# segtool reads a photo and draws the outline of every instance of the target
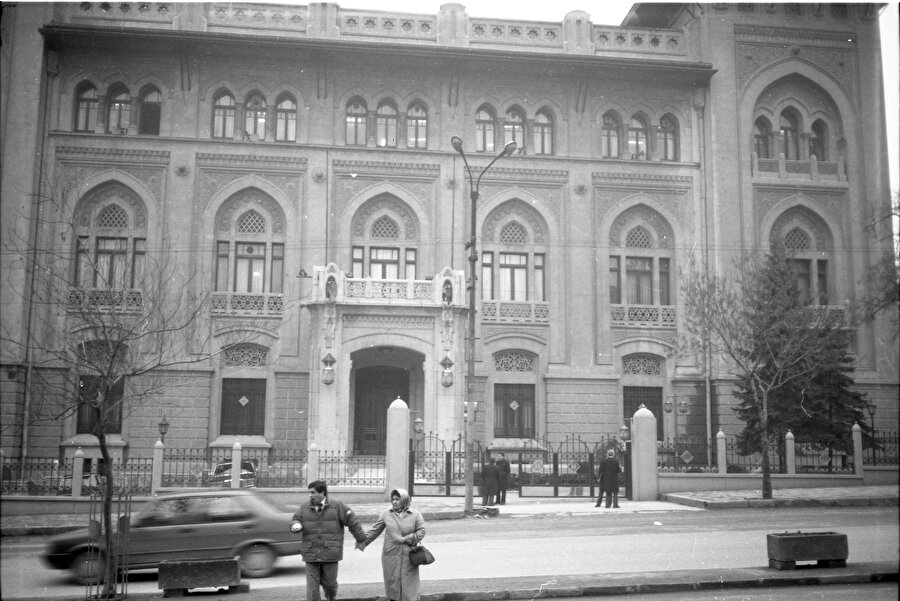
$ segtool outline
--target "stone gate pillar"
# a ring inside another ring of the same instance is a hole
[[[659,489],[657,463],[657,419],[649,409],[642,405],[635,413],[632,420],[631,437],[632,451],[631,455],[632,479],[632,501],[657,501]]]
[[[409,481],[409,410],[406,402],[398,397],[389,407],[387,413],[387,421],[385,471],[385,500],[390,500],[390,491],[399,488],[406,489]]]

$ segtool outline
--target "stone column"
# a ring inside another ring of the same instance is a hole
[[[863,464],[864,460],[863,453],[863,447],[862,430],[858,423],[854,423],[852,429],[852,433],[854,456],[854,473],[859,476],[863,476]]]
[[[642,405],[634,414],[631,431],[632,443],[632,454],[631,458],[632,476],[632,501],[658,501],[657,444],[657,419],[649,409]]]
[[[727,474],[727,451],[726,436],[722,430],[720,429],[716,436],[717,452],[717,458],[718,474]]]
[[[385,461],[386,476],[385,481],[385,499],[390,500],[390,491],[399,488],[407,489],[409,480],[409,461],[408,457],[409,447],[409,410],[406,402],[398,397],[391,404],[387,412],[386,454]]]
[[[232,448],[232,453],[231,484],[231,488],[240,488],[241,480],[241,469],[242,447],[239,441],[235,441]]]
[[[153,455],[153,460],[151,478],[151,495],[155,496],[162,483],[162,478],[164,466],[164,453],[165,445],[161,440],[157,440],[154,446]]]
[[[795,437],[789,429],[785,436],[785,449],[786,471],[787,474],[796,474],[796,469],[795,442]]]

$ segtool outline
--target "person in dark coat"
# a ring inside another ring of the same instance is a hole
[[[337,594],[338,563],[343,557],[344,528],[348,528],[358,543],[364,543],[366,539],[365,531],[353,511],[341,501],[328,498],[326,482],[317,479],[308,485],[309,501],[303,503],[293,516],[290,525],[291,531],[302,535],[301,554],[306,565],[307,601],[321,601],[320,586],[324,589],[327,601],[334,601]]]
[[[622,471],[619,462],[615,458],[615,451],[611,449],[607,451],[606,459],[601,460],[599,468],[600,492],[595,507],[600,507],[603,496],[606,495],[605,507],[610,509],[611,503],[613,508],[619,508],[618,501],[618,474]]]
[[[500,453],[496,463],[498,471],[498,503],[502,505],[506,503],[506,492],[511,471],[510,464],[506,458],[504,453]]]
[[[496,460],[491,458],[487,464],[483,465],[482,470],[482,478],[481,489],[484,506],[493,505],[498,492],[499,478],[499,472],[496,466]]]

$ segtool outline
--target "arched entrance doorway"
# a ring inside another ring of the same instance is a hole
[[[391,403],[397,398],[409,399],[409,374],[406,370],[395,367],[378,366],[362,368],[356,372],[355,417],[354,439],[357,444],[357,453],[380,455],[385,454],[386,444],[386,431],[387,411]]]

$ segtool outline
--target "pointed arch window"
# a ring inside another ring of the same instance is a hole
[[[795,160],[799,159],[799,119],[792,110],[787,109],[781,113],[779,125],[780,146],[780,150],[784,155],[785,159],[791,160]]]
[[[128,90],[124,86],[118,85],[111,89],[108,98],[107,126],[109,133],[118,134],[126,134],[131,123],[131,100]]]
[[[407,113],[407,147],[412,148],[424,149],[427,148],[427,112],[421,103],[415,103],[409,106]]]
[[[535,117],[534,128],[534,150],[535,154],[544,155],[550,155],[554,154],[554,125],[552,115],[547,111],[542,109],[538,111]]]
[[[235,101],[233,96],[227,92],[221,92],[214,101],[212,137],[217,138],[230,139],[234,137],[235,117]]]
[[[279,293],[283,292],[284,270],[284,247],[283,236],[276,236],[271,231],[270,220],[255,209],[249,209],[240,214],[234,222],[230,232],[221,232],[216,247],[216,271],[215,275],[216,291],[222,291],[242,293]]]
[[[380,147],[397,147],[398,125],[398,113],[396,108],[389,102],[383,102],[378,107],[376,113],[376,145]]]
[[[276,105],[275,117],[276,121],[275,134],[276,141],[283,141],[292,142],[296,141],[297,115],[297,104],[292,96],[284,95],[278,101]]]
[[[828,253],[819,251],[814,247],[813,238],[801,227],[795,225],[785,236],[783,242],[785,249],[789,254],[801,302],[811,305],[827,305],[829,300],[828,279],[829,268]]]
[[[630,121],[627,133],[628,152],[632,160],[642,160],[647,158],[647,127],[643,119],[637,116],[633,116]]]
[[[146,251],[146,239],[143,230],[132,227],[131,219],[126,211],[114,201],[101,209],[89,225],[76,227],[77,237],[73,287],[83,290],[98,289],[112,289],[119,290],[140,288],[144,279]]]
[[[94,132],[97,122],[99,106],[99,99],[96,87],[89,83],[85,83],[78,87],[76,94],[75,121],[75,131],[82,132]]]
[[[678,124],[674,117],[670,115],[664,115],[660,120],[657,135],[657,148],[660,160],[669,161],[678,161]]]
[[[161,109],[162,97],[157,87],[149,86],[141,92],[138,111],[138,133],[145,135],[159,135],[160,131]]]
[[[404,239],[404,228],[401,221],[390,214],[383,214],[376,218],[368,227],[364,238],[351,248],[352,278],[392,279],[417,279],[417,249],[413,241]]]
[[[754,146],[757,157],[763,159],[770,158],[771,154],[770,150],[771,130],[771,126],[768,120],[764,117],[760,117],[755,121],[754,132]]]
[[[656,236],[646,226],[638,224],[632,227],[626,234],[623,248],[614,250],[610,257],[610,303],[630,305],[673,305],[671,278],[671,254],[663,240],[657,240]]]
[[[619,138],[620,124],[618,117],[613,113],[606,113],[603,117],[601,140],[601,153],[604,158],[619,158],[620,154]]]
[[[496,120],[493,112],[488,106],[483,106],[476,111],[476,152],[493,152],[495,145],[495,134]]]
[[[518,149],[525,150],[525,120],[523,112],[517,108],[513,108],[507,111],[504,126],[504,143],[516,142]]]
[[[501,228],[497,243],[487,243],[481,257],[482,263],[481,277],[482,281],[482,297],[485,299],[511,301],[544,301],[546,292],[545,287],[545,255],[543,247],[537,247],[530,243],[532,237],[526,227],[516,219],[507,223]]]
[[[345,141],[347,145],[352,145],[365,146],[367,142],[367,119],[368,111],[365,102],[357,97],[349,102],[346,109],[345,128]]]
[[[265,99],[259,93],[253,93],[247,99],[244,110],[244,130],[246,135],[256,135],[258,140],[264,140],[266,133],[266,124],[267,108]]]
[[[811,128],[811,134],[809,140],[809,151],[810,157],[815,156],[818,161],[828,161],[827,151],[828,131],[826,123],[819,118],[813,124]]]

